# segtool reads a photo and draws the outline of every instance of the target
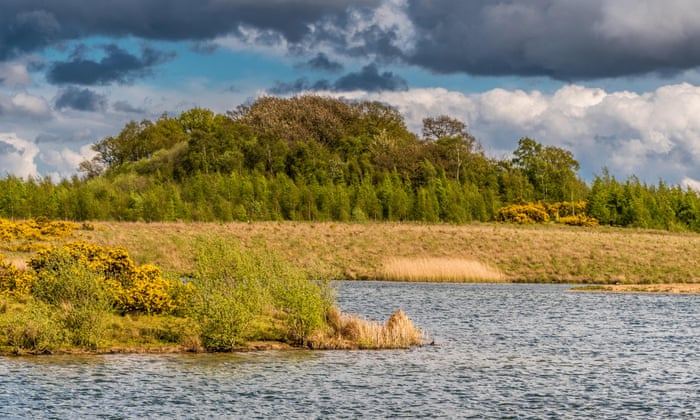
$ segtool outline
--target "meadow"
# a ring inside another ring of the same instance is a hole
[[[575,227],[559,225],[526,225],[483,223],[463,225],[407,223],[343,223],[277,222],[235,223],[119,223],[97,222],[94,230],[80,232],[88,239],[104,246],[125,246],[138,263],[153,263],[166,271],[187,273],[193,270],[196,239],[203,236],[239,243],[248,248],[268,248],[317,277],[359,280],[366,279],[432,281],[485,281],[554,283],[615,284],[698,283],[700,278],[700,236],[694,233],[607,227]],[[443,273],[448,264],[451,272]]]

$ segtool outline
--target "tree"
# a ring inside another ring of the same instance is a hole
[[[552,146],[545,146],[529,138],[521,138],[514,153],[513,165],[522,170],[539,195],[537,198],[547,201],[566,201],[578,199],[580,194],[579,189],[581,184],[576,173],[580,167],[570,151]]]
[[[462,166],[469,157],[474,152],[477,145],[476,139],[472,135],[467,132],[465,123],[461,121],[445,115],[441,115],[437,117],[431,117],[423,119],[423,138],[426,143],[433,143],[440,164],[442,164],[449,173],[454,173],[455,180],[460,184],[461,178]]]

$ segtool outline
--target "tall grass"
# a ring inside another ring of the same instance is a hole
[[[384,280],[405,281],[457,282],[467,281],[476,282],[497,282],[504,281],[504,275],[497,269],[476,261],[456,258],[392,258],[385,263],[379,272],[379,278]]]
[[[423,334],[401,309],[392,313],[387,321],[383,324],[367,320],[357,316],[342,314],[336,309],[329,311],[329,322],[335,333],[328,337],[319,337],[314,345],[319,348],[370,349],[401,349],[423,344],[425,342]]]

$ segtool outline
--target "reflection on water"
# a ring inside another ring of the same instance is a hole
[[[624,418],[695,417],[700,410],[700,302],[699,296],[574,294],[565,292],[566,286],[534,285],[477,285],[346,282],[339,283],[339,304],[345,311],[384,321],[394,309],[402,308],[440,345],[397,351],[262,352],[249,354],[62,356],[0,359],[0,418],[145,418],[268,417],[304,418],[367,417],[543,417],[564,418],[599,417]]]

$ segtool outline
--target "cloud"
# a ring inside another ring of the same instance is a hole
[[[57,182],[61,179],[69,178],[76,173],[77,168],[81,162],[92,159],[96,153],[91,149],[90,145],[85,145],[77,151],[72,150],[68,148],[62,148],[58,150],[52,149],[41,152],[38,157],[42,164],[53,169],[48,175]]]
[[[268,92],[278,95],[283,95],[308,91],[336,91],[336,92],[357,90],[369,92],[394,91],[408,90],[408,83],[400,75],[387,71],[380,73],[376,65],[371,64],[364,67],[359,71],[349,73],[339,78],[334,82],[323,79],[312,82],[304,77],[298,79],[292,82],[277,82]]]
[[[340,91],[361,90],[372,92],[383,91],[390,91],[407,90],[408,85],[405,79],[398,75],[392,72],[384,72],[380,73],[376,65],[371,64],[364,67],[358,72],[350,73],[338,79],[334,84],[335,89]]]
[[[681,181],[681,185],[689,189],[691,189],[697,192],[700,192],[700,181],[690,178],[686,177]]]
[[[0,63],[0,85],[10,88],[14,88],[27,85],[31,83],[31,78],[27,69],[24,65],[17,63],[8,63],[6,64]]]
[[[275,0],[203,0],[195,7],[187,0],[122,1],[118,2],[22,0],[4,3],[0,23],[0,61],[90,37],[134,38],[142,40],[188,41],[201,52],[210,53],[216,45],[237,48],[279,48],[285,52],[315,54],[332,52],[334,56],[353,58],[363,57],[373,62],[416,65],[433,72],[499,76],[544,76],[567,81],[651,74],[671,75],[700,66],[700,10],[693,0],[594,0],[584,1],[556,0],[533,0],[526,2],[510,0],[477,0],[457,2],[450,0],[305,0],[290,2]],[[50,69],[50,79],[55,83],[88,84],[122,83],[140,77],[154,65],[168,59],[150,50],[138,56],[128,53],[107,52],[107,63],[82,57],[69,61],[56,63]]]
[[[134,114],[145,114],[147,110],[133,106],[126,101],[120,100],[113,103],[113,107],[116,111],[125,113]]]
[[[341,63],[330,60],[325,53],[319,52],[315,57],[311,59],[307,62],[298,66],[303,69],[308,69],[316,71],[333,72],[338,72],[343,70],[343,66]]]
[[[688,84],[667,85],[654,91],[640,94],[625,91],[607,92],[601,89],[575,85],[564,86],[552,94],[546,94],[536,90],[529,91],[496,89],[478,94],[465,94],[440,88],[376,93],[360,92],[336,92],[336,96],[348,99],[377,100],[396,106],[405,117],[409,128],[420,133],[421,118],[432,115],[447,114],[466,122],[470,131],[481,141],[487,153],[496,157],[509,156],[516,147],[519,138],[529,136],[544,144],[558,146],[572,151],[581,164],[581,175],[588,179],[606,167],[615,175],[624,178],[634,175],[647,182],[654,183],[660,179],[675,183],[685,182],[684,179],[700,179],[700,87]]]
[[[203,0],[194,5],[188,0],[165,0],[102,2],[87,0],[48,1],[40,0],[5,1],[0,19],[0,60],[37,51],[65,41],[94,36],[117,37],[121,38],[130,36],[150,40],[183,41],[205,41],[235,33],[241,25],[275,31],[291,42],[297,42],[309,34],[311,25],[330,16],[344,15],[350,7],[377,6],[378,0],[306,0],[291,2],[275,0],[239,0],[233,1]]]
[[[113,44],[102,47],[105,55],[99,62],[85,57],[86,50],[84,46],[78,47],[69,61],[57,62],[53,63],[48,71],[47,78],[50,83],[58,84],[105,85],[113,82],[122,83],[127,83],[152,73],[152,67],[174,58],[172,54],[162,52],[149,48],[143,48],[140,58]]]
[[[83,89],[75,87],[68,87],[60,91],[55,101],[56,108],[60,110],[67,109],[71,109],[79,111],[100,112],[106,110],[107,101],[106,97],[89,89]]]
[[[595,0],[583,2],[560,0],[535,0],[527,2],[481,0],[455,3],[448,0],[411,0],[407,10],[419,36],[414,52],[408,58],[409,62],[442,73],[467,73],[481,75],[547,76],[565,80],[602,78],[644,74],[654,72],[673,73],[700,65],[700,49],[695,47],[700,41],[700,11],[692,0],[673,0],[661,3],[654,0]]]
[[[0,167],[6,173],[25,178],[29,176],[38,176],[38,171],[33,159],[39,154],[39,149],[34,143],[18,138],[15,133],[0,133]]]
[[[8,116],[12,119],[47,119],[51,117],[51,111],[49,106],[44,98],[28,94],[23,91],[17,94],[9,97],[4,97],[0,95],[0,117]]]

